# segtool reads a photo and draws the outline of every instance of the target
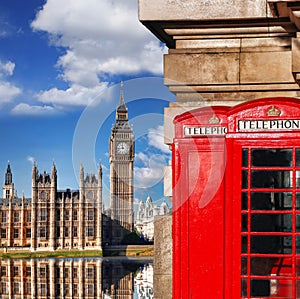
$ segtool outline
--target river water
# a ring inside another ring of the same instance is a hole
[[[153,263],[152,259],[131,258],[61,258],[57,259],[26,259],[0,260],[0,299],[39,299],[46,298],[55,299],[59,298],[98,299],[147,299],[153,298]]]

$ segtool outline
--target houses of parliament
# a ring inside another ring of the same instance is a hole
[[[0,199],[0,247],[28,247],[32,251],[44,250],[73,249],[84,250],[88,249],[101,250],[103,244],[117,245],[122,243],[127,234],[133,231],[133,173],[134,151],[134,139],[133,132],[128,120],[128,111],[124,99],[123,89],[121,87],[120,102],[116,110],[116,119],[112,129],[109,144],[110,178],[110,208],[108,213],[104,214],[102,199],[102,168],[100,164],[97,174],[85,174],[83,165],[80,169],[79,190],[57,190],[57,170],[54,162],[50,173],[45,172],[39,173],[38,165],[34,163],[32,170],[32,198],[25,198],[24,194],[21,198],[16,197],[11,166],[8,162],[3,189],[3,199]]]

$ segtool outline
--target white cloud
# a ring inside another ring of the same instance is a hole
[[[80,95],[81,91],[73,86],[81,86],[92,89],[99,85],[99,81],[107,81],[107,77],[112,75],[129,74],[137,74],[144,71],[162,75],[162,57],[166,49],[138,20],[137,1],[127,0],[64,0],[48,0],[39,12],[31,25],[34,30],[40,30],[48,33],[52,44],[65,48],[66,52],[57,60],[57,66],[61,71],[61,78],[70,84],[70,90],[53,90],[41,92],[39,96],[43,102],[51,102],[44,100],[52,95],[58,96],[60,104],[73,105],[75,101],[70,100],[70,95],[79,97],[78,104],[84,104],[83,99]]]
[[[168,146],[164,144],[164,128],[163,126],[159,126],[156,128],[150,128],[148,131],[148,144],[160,150],[164,153],[170,154],[170,151]]]
[[[0,105],[2,104],[11,102],[15,97],[21,94],[21,89],[8,82],[2,81],[0,81]]]
[[[66,90],[56,89],[58,88],[53,88],[47,91],[40,92],[37,96],[38,100],[43,103],[50,103],[56,106],[86,106],[94,101],[103,91],[107,87],[107,83],[102,83],[97,85],[92,88],[88,88],[80,85],[74,84]]]
[[[12,62],[11,61],[3,62],[0,61],[0,76],[7,75],[11,76],[13,74],[15,66],[16,65]]]
[[[0,61],[0,105],[2,104],[11,102],[15,97],[21,94],[21,89],[7,81],[4,77],[13,75],[15,65],[14,63],[10,61],[5,61],[7,62]]]
[[[42,106],[30,105],[26,103],[20,103],[11,110],[11,114],[16,115],[29,115],[33,116],[44,115],[50,115],[58,113],[56,112],[58,111],[54,108],[50,106]]]
[[[135,185],[138,188],[150,188],[157,184],[163,180],[164,173],[165,159],[162,155],[157,155],[150,153],[144,154],[146,153],[136,153],[136,162],[141,166],[135,165],[134,171]]]

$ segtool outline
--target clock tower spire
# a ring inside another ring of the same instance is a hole
[[[128,109],[125,104],[124,95],[123,83],[121,83],[120,96],[120,101],[116,111],[116,120],[113,126],[110,139],[110,204],[112,223],[112,244],[120,244],[123,238],[129,233],[133,231],[133,173],[134,151],[134,138],[133,131],[128,121]]]

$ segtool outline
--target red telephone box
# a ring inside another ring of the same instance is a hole
[[[277,298],[293,299],[300,298],[300,100],[289,98],[271,98],[252,101],[233,107],[209,107],[197,109],[178,116],[175,120],[175,136],[173,149],[173,299],[197,298],[202,299],[224,299]]]

